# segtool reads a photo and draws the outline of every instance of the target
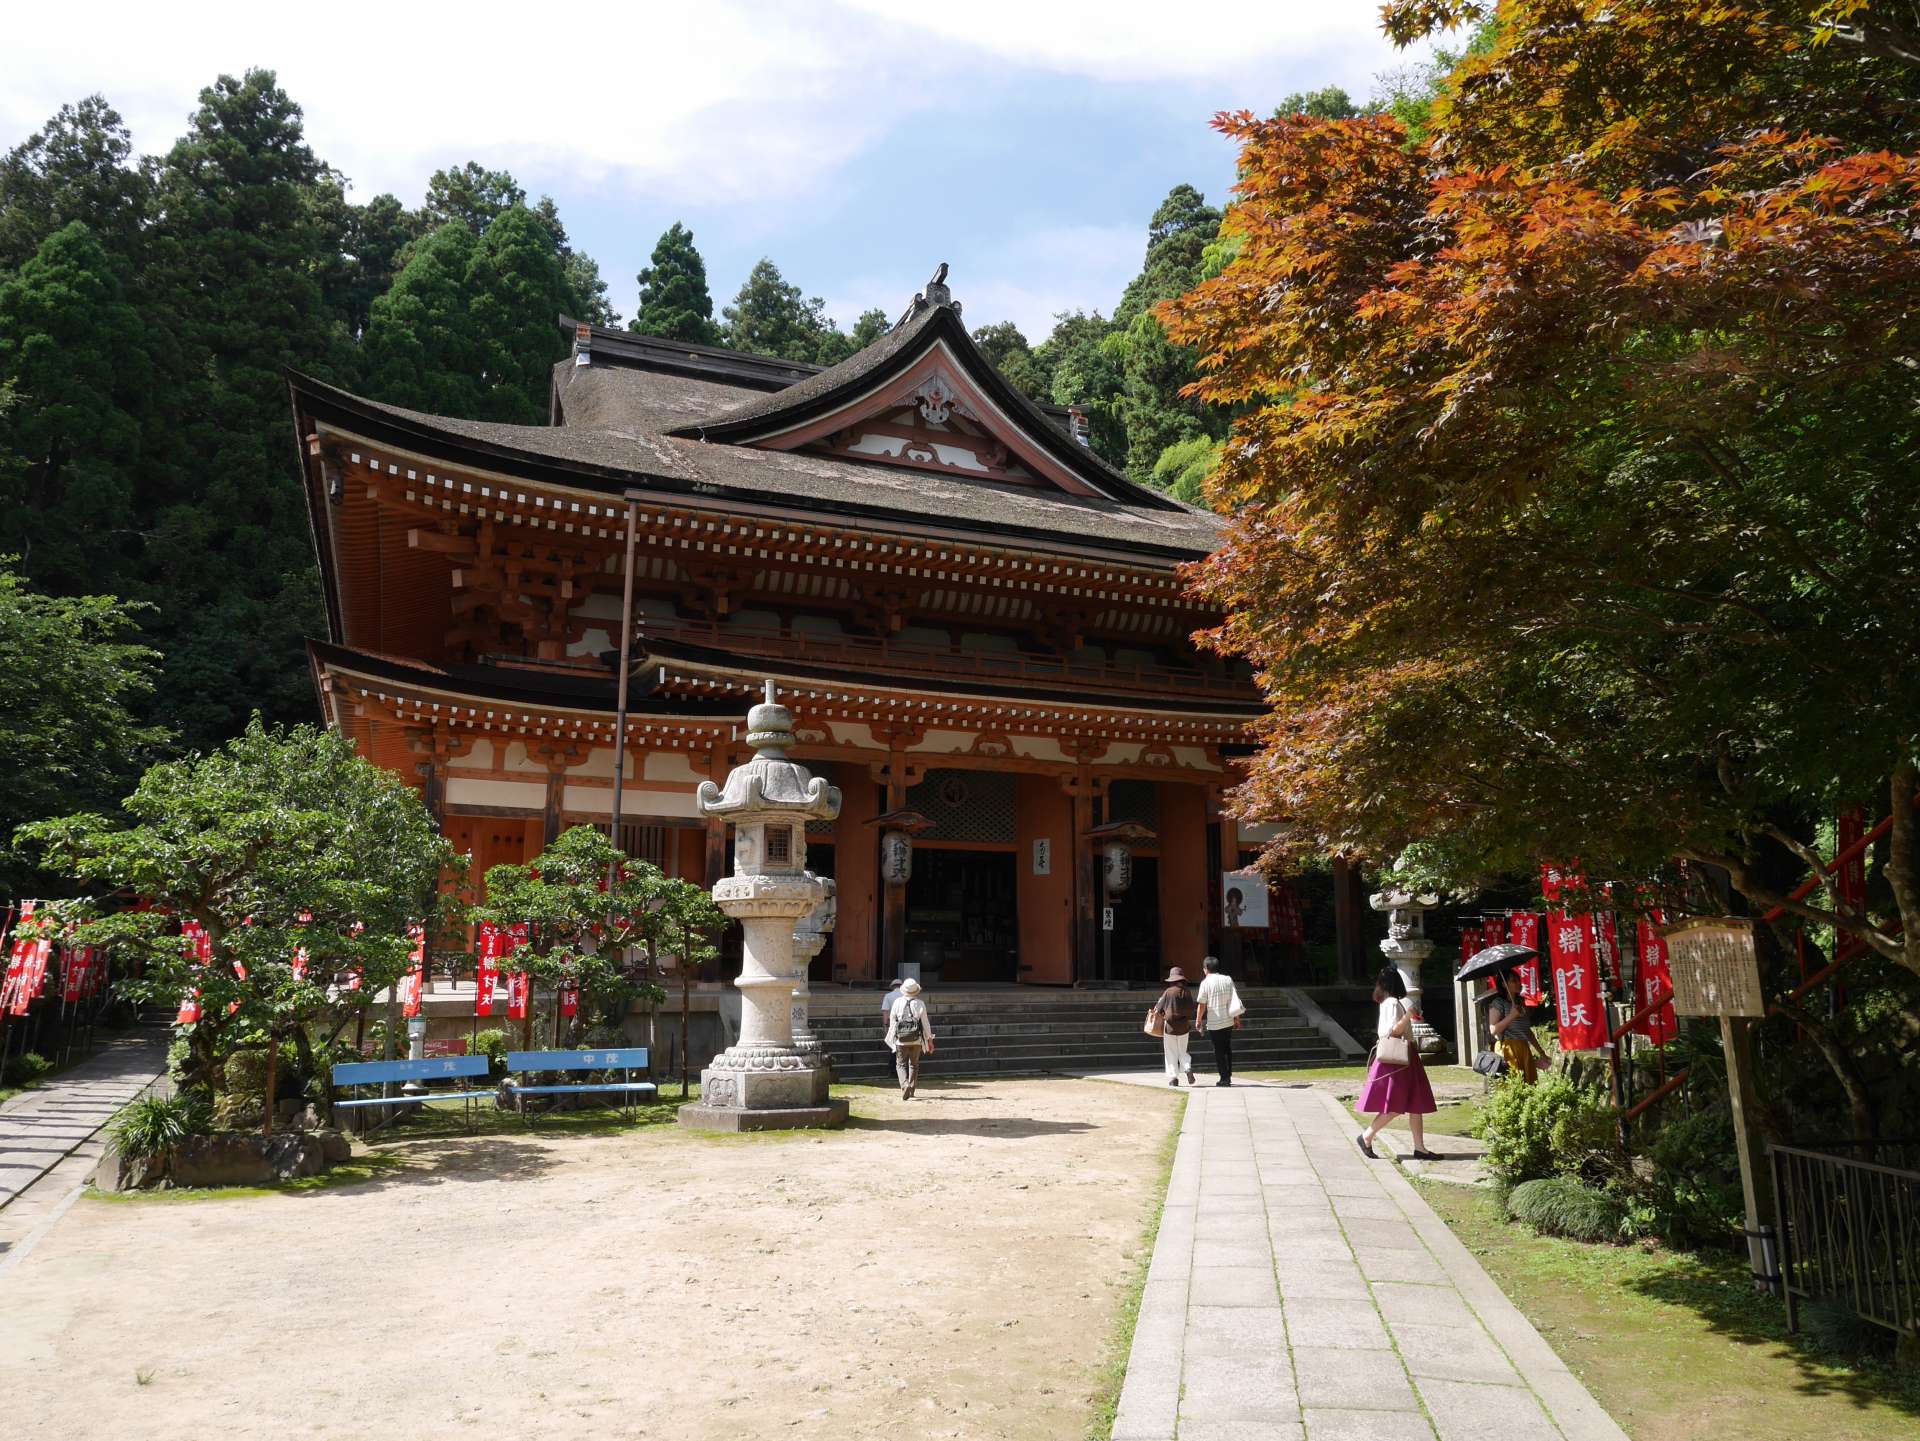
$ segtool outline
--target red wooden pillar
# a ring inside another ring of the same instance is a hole
[[[1195,977],[1207,950],[1212,885],[1207,866],[1206,791],[1200,784],[1165,781],[1158,784],[1158,896],[1163,967],[1179,966]]]

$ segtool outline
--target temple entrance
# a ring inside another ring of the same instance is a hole
[[[1157,857],[1135,856],[1132,883],[1124,895],[1112,899],[1113,917],[1111,977],[1115,980],[1146,984],[1161,981],[1168,968],[1163,963],[1159,900],[1159,870]]]
[[[917,847],[906,897],[906,960],[920,964],[922,978],[929,983],[1012,982],[1018,979],[1018,927],[1015,855],[1009,851]]]

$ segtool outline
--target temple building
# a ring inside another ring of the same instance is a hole
[[[878,342],[830,369],[563,322],[572,352],[554,368],[549,426],[497,425],[408,412],[297,377],[290,383],[329,626],[309,655],[326,720],[414,784],[475,869],[531,858],[566,825],[611,823],[619,768],[619,840],[625,851],[704,884],[724,873],[725,825],[701,818],[694,793],[746,756],[744,717],[769,680],[796,718],[797,758],[842,791],[841,814],[809,835],[810,866],[838,882],[838,926],[813,972],[820,981],[882,980],[910,961],[931,979],[1047,985],[1151,978],[1222,942],[1222,871],[1241,864],[1243,838],[1221,806],[1262,705],[1245,669],[1197,652],[1188,636],[1219,620],[1185,595],[1179,567],[1209,553],[1220,532],[1216,517],[1129,481],[1087,447],[1084,416],[1026,399],[978,351],[945,284],[936,280]],[[1135,822],[1131,885],[1115,894],[1100,860],[1101,827]],[[883,835],[902,811],[916,813],[910,880],[885,879]],[[625,732],[616,736],[622,639],[630,654]]]

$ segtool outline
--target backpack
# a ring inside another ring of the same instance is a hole
[[[893,1038],[896,1044],[919,1044],[922,1040],[922,1018],[916,1011],[914,1000],[908,999],[895,1013],[893,1023]]]

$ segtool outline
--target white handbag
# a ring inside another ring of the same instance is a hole
[[[1229,1018],[1236,1021],[1245,1015],[1246,1007],[1238,994],[1237,987],[1232,993],[1229,1008]]]
[[[1405,1066],[1414,1062],[1414,1052],[1410,1037],[1389,1035],[1378,1039],[1375,1050],[1376,1057],[1382,1065]],[[1408,1014],[1402,1004],[1399,1008],[1401,1016]]]

